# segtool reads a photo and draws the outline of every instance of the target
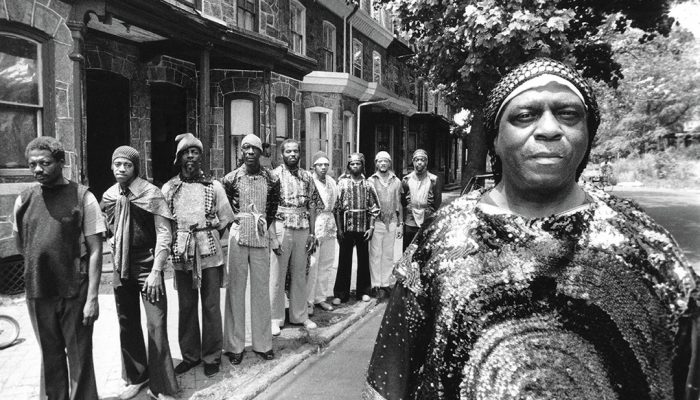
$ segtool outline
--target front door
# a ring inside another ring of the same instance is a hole
[[[97,70],[86,70],[86,87],[87,141],[86,146],[88,185],[99,201],[105,190],[115,183],[111,169],[111,156],[116,147],[129,144],[129,80],[119,75],[107,71]]]
[[[164,83],[151,83],[151,163],[153,183],[159,187],[175,175],[178,171],[174,164],[176,147],[175,136],[186,132],[186,121],[187,117],[186,104],[186,93],[184,89],[175,85]]]

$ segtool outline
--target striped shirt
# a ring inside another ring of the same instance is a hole
[[[346,232],[365,232],[374,224],[374,220],[379,216],[380,210],[379,203],[376,192],[373,185],[362,174],[362,179],[358,181],[354,180],[351,175],[345,174],[339,177],[338,184],[339,195],[336,204],[335,213],[340,216],[342,223],[342,227],[337,227]]]

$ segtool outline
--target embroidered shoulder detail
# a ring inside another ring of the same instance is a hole
[[[420,274],[420,264],[412,259],[418,247],[415,243],[411,243],[407,248],[400,260],[397,263],[394,269],[393,274],[399,283],[417,295],[421,295],[423,291]]]

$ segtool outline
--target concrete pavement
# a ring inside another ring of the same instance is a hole
[[[276,355],[274,360],[264,361],[250,351],[246,352],[243,362],[237,366],[231,366],[226,357],[222,357],[222,372],[208,379],[200,366],[177,378],[182,390],[178,397],[184,399],[250,399],[305,359],[318,351],[374,307],[376,301],[359,302],[341,306],[332,312],[327,312],[317,309],[313,319],[320,327],[310,335],[303,328],[286,326],[281,335],[272,341]],[[12,299],[4,298],[0,307],[0,313],[9,315],[17,319],[21,327],[20,337],[16,344],[0,351],[0,398],[18,400],[38,398],[39,390],[40,356],[39,349],[26,309],[26,304],[22,296]],[[114,298],[109,288],[104,288],[99,296],[100,316],[96,323],[93,338],[93,354],[98,388],[101,399],[116,399],[123,386],[119,342],[119,331]],[[182,359],[177,341],[177,298],[172,285],[173,281],[170,277],[166,282],[168,301],[168,331],[170,335],[170,346],[175,365]],[[136,399],[143,400],[148,398],[143,390]],[[142,319],[145,325],[145,317],[142,312]],[[224,292],[222,289],[222,311]]]

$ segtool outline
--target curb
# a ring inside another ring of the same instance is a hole
[[[196,394],[193,398],[245,400],[251,400],[261,393],[273,383],[291,371],[313,355],[322,353],[332,341],[378,306],[375,298],[353,310],[352,315],[340,322],[324,329],[320,332],[306,336],[306,343],[293,350],[291,354],[283,354],[277,363],[265,372],[255,376],[248,382],[234,388],[224,387],[226,379],[218,384],[208,388],[205,393]]]

